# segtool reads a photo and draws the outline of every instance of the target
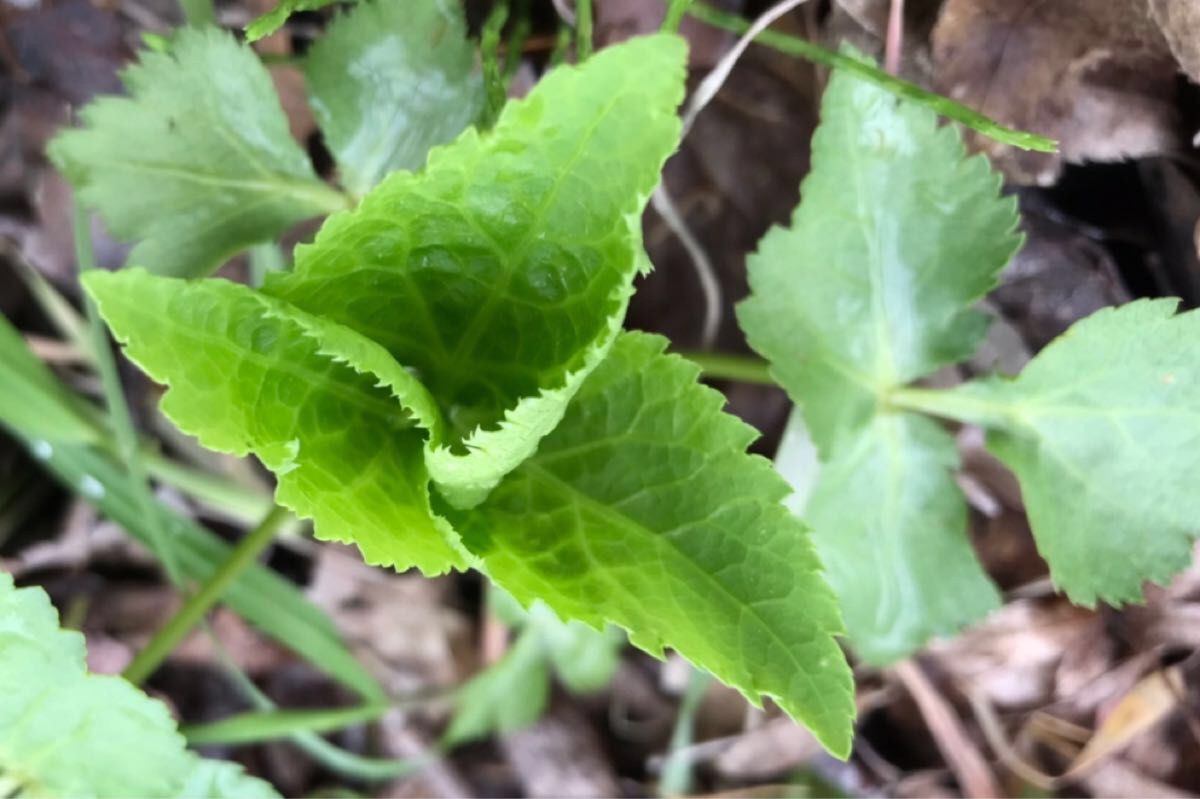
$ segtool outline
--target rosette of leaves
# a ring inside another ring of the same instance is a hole
[[[955,439],[930,415],[984,426],[990,450],[1016,473],[1036,541],[1056,584],[1078,603],[1137,601],[1143,581],[1162,582],[1187,565],[1200,525],[1200,494],[1193,486],[1200,456],[1200,315],[1174,313],[1176,300],[1145,300],[1085,318],[1038,355],[1017,378],[985,377],[949,391],[909,388],[910,383],[970,357],[986,334],[987,317],[971,306],[991,288],[1018,246],[1016,200],[1000,196],[1000,180],[982,156],[967,158],[956,128],[939,125],[935,114],[840,73],[830,81],[813,147],[813,166],[790,226],[770,231],[749,260],[751,295],[739,308],[739,318],[752,346],[770,361],[772,376],[788,391],[819,455],[819,469],[799,468],[791,475],[807,496],[803,504],[857,653],[870,662],[887,663],[905,656],[932,636],[952,633],[998,606],[1000,596],[974,555],[968,533],[966,503],[952,475],[959,462]],[[778,460],[789,463],[799,450],[788,449]]]
[[[260,290],[217,279],[186,281],[136,269],[90,274],[84,284],[131,359],[168,388],[161,407],[177,425],[213,450],[255,455],[278,476],[277,501],[313,520],[319,537],[356,543],[369,562],[437,574],[452,569],[477,567],[526,606],[539,599],[562,619],[624,627],[633,643],[658,656],[669,646],[758,702],[771,696],[840,756],[848,753],[853,709],[850,674],[835,638],[842,624],[804,526],[781,504],[790,489],[766,461],[745,453],[754,431],[721,411],[722,397],[697,382],[697,368],[664,352],[663,339],[620,331],[634,277],[649,267],[641,242],[640,215],[678,138],[686,52],[679,37],[658,34],[606,49],[581,65],[552,69],[525,99],[507,105],[490,132],[467,129],[451,144],[433,149],[420,172],[392,171],[352,209],[329,217],[312,244],[298,247],[293,271],[271,276]]]
[[[88,674],[84,641],[81,633],[59,629],[57,613],[41,588],[16,589],[11,575],[0,573],[0,702],[0,788],[5,796],[50,797],[168,796],[222,799],[262,799],[279,796],[266,782],[248,776],[234,763],[203,759],[188,751],[165,704],[150,698],[120,677]]]

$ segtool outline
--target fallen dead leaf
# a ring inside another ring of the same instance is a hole
[[[1109,161],[1180,150],[1183,144],[1175,98],[1177,65],[1168,45],[1142,0],[947,0],[933,33],[934,71],[936,89],[1008,125],[1058,139],[1060,154],[1024,152],[971,133],[972,145],[987,152],[1014,183],[1053,184],[1064,162]]]
[[[1159,26],[1177,60],[1184,71],[1195,81],[1200,82],[1200,5],[1193,0],[1148,0],[1152,16]]]
[[[1075,759],[1066,773],[1069,777],[1077,778],[1126,748],[1129,744],[1164,720],[1178,705],[1184,690],[1182,672],[1177,666],[1149,674],[1144,678],[1114,706],[1104,718],[1095,734]]]

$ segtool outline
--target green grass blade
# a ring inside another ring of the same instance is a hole
[[[999,142],[1025,150],[1044,152],[1057,152],[1057,142],[1041,135],[1010,128],[949,98],[929,91],[868,64],[842,54],[828,50],[805,40],[766,29],[754,40],[785,53],[853,74],[899,97],[923,105],[944,116]],[[701,3],[694,3],[688,10],[688,14],[705,23],[740,35],[749,30],[751,24],[738,15],[724,12]]]

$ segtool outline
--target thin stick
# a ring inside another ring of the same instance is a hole
[[[711,259],[678,211],[664,185],[660,184],[651,199],[656,210],[684,246],[697,277],[704,297],[705,305],[701,330],[701,346],[707,349],[715,343],[720,328],[723,299],[721,288]],[[782,0],[760,15],[738,41],[708,74],[693,93],[682,118],[682,137],[686,137],[699,114],[719,92],[735,65],[754,38],[778,18],[808,0]],[[668,18],[681,13],[687,8],[674,3],[668,10]]]
[[[891,0],[885,43],[885,68],[889,74],[895,75],[899,74],[903,48],[904,24],[904,0]]]
[[[783,0],[774,5],[756,19],[742,34],[738,41],[722,58],[699,85],[693,94],[683,115],[682,135],[686,136],[697,116],[718,93],[734,67],[748,46],[775,21],[785,14],[809,0]]]
[[[139,684],[152,674],[178,644],[223,595],[233,581],[270,545],[279,529],[290,517],[290,512],[279,506],[274,506],[257,526],[232,549],[228,557],[209,578],[166,623],[137,655],[122,675],[133,684]]]
[[[653,207],[682,244],[689,257],[702,291],[704,302],[700,341],[702,348],[710,348],[715,342],[720,328],[723,300],[721,287],[711,260],[703,246],[695,236],[678,210],[664,184],[660,184],[651,197]]]
[[[893,670],[917,705],[945,761],[957,779],[964,796],[974,799],[990,799],[1003,796],[995,777],[986,761],[968,737],[959,720],[946,701],[937,691],[916,661],[909,659],[896,664]]]

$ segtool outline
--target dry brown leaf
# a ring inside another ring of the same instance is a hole
[[[1023,152],[972,134],[973,145],[988,152],[1013,182],[1046,185],[1056,180],[1063,162],[1110,161],[1178,150],[1182,145],[1175,99],[1176,60],[1142,0],[947,0],[933,33],[935,83],[938,90],[1009,125],[1058,139],[1061,154]]]
[[[1068,776],[1077,777],[1088,772],[1129,745],[1132,741],[1158,724],[1175,709],[1184,690],[1182,672],[1177,666],[1164,670],[1155,672],[1144,678],[1113,707],[1103,720],[1099,728],[1068,769]]]
[[[1195,81],[1200,82],[1200,5],[1193,0],[1149,0],[1151,12],[1163,33],[1182,69]]]
[[[1021,600],[1007,605],[955,639],[932,641],[926,652],[935,659],[940,670],[969,692],[977,692],[1000,709],[1027,707],[1054,700],[1055,675],[1065,651],[1094,646],[1103,641],[1103,623],[1095,613],[1074,607],[1065,602],[1040,602]]]

